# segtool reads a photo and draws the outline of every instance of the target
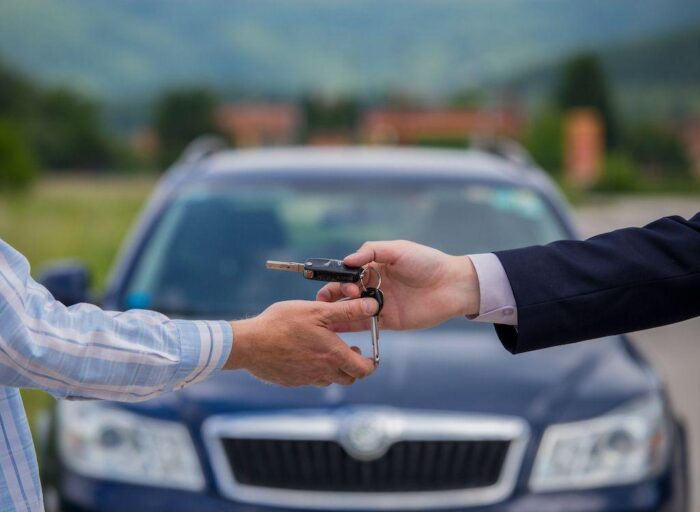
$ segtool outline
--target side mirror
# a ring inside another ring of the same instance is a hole
[[[83,302],[90,302],[89,289],[91,279],[89,271],[86,266],[78,262],[59,262],[48,266],[42,271],[38,277],[37,281],[48,289],[55,299],[67,306]]]

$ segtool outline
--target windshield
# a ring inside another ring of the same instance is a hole
[[[365,183],[349,184],[340,179],[324,185],[312,186],[306,183],[240,185],[229,183],[201,185],[182,191],[165,210],[136,262],[122,302],[125,308],[149,308],[183,316],[233,318],[257,313],[276,301],[295,299],[313,299],[321,283],[304,280],[300,274],[266,270],[265,260],[302,261],[310,257],[340,258],[355,251],[365,240],[409,239],[429,245],[453,254],[479,253],[548,242],[567,236],[562,225],[538,194],[528,189],[508,186],[456,183],[430,184],[422,183],[367,187]]]

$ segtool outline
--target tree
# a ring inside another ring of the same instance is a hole
[[[17,120],[27,117],[32,111],[36,96],[36,91],[29,80],[13,69],[0,62],[0,117]]]
[[[114,145],[105,132],[97,103],[75,91],[64,87],[54,88],[46,88],[37,84],[12,68],[0,63],[0,117],[12,121],[24,135],[25,142],[44,168],[97,168],[111,166],[114,162]]]
[[[21,128],[18,124],[8,120],[0,121],[0,189],[11,188],[24,188],[34,179],[37,173],[37,164]]]
[[[575,56],[565,63],[561,79],[556,94],[559,107],[563,110],[580,107],[588,107],[597,109],[605,123],[606,145],[610,148],[616,147],[619,142],[618,124],[616,119],[606,75],[597,57],[592,54],[584,53]]]
[[[340,97],[331,99],[316,95],[308,95],[302,98],[301,102],[305,120],[305,127],[308,135],[317,132],[351,132],[356,125],[359,117],[360,106],[355,98],[347,97]]]
[[[486,100],[484,91],[473,87],[469,87],[458,91],[449,99],[449,106],[457,108],[476,108],[482,106]]]
[[[112,164],[114,158],[113,149],[109,138],[103,129],[98,107],[96,103],[80,94],[65,88],[54,88],[41,93],[38,100],[38,118],[32,123],[31,130],[38,154],[43,164],[50,168],[104,168]]]
[[[188,143],[198,136],[216,132],[214,117],[214,112],[217,102],[216,98],[210,91],[200,88],[186,88],[169,91],[163,94],[157,103],[154,118],[154,124],[159,140],[159,160],[161,165],[168,166],[174,162]]]
[[[690,175],[691,163],[681,140],[673,131],[659,124],[647,122],[640,122],[626,128],[624,144],[626,149],[644,173],[657,177],[662,175],[688,178]]]
[[[530,153],[535,161],[552,175],[559,176],[563,166],[563,146],[564,142],[563,127],[563,120],[560,112],[553,108],[548,108],[539,114],[534,120],[525,136],[524,143],[526,148]]]

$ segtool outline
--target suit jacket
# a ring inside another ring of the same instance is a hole
[[[505,347],[513,353],[522,352],[653,327],[676,322],[700,315],[700,212],[689,220],[677,216],[662,218],[642,228],[627,228],[596,236],[585,241],[558,241],[545,246],[535,246],[496,253],[509,279],[518,308],[518,327],[497,325],[496,330]]]

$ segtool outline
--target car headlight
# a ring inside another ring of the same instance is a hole
[[[634,401],[603,416],[591,420],[550,426],[545,432],[535,462],[530,482],[531,490],[540,491],[587,488],[632,483],[646,478],[663,468],[667,460],[669,443],[669,429],[662,400],[659,396],[654,396]]]
[[[185,426],[179,423],[148,418],[99,402],[58,402],[58,443],[60,456],[67,466],[77,473],[90,477],[140,484],[191,490],[201,490],[205,483],[203,475],[191,437]]]

